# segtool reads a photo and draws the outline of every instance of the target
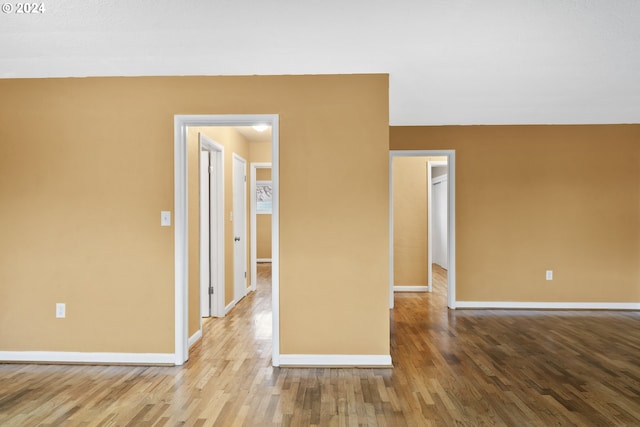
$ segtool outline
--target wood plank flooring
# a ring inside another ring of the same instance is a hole
[[[396,295],[396,307],[392,313],[392,345],[393,369],[299,369],[271,367],[270,266],[260,265],[258,290],[245,298],[225,319],[206,320],[203,339],[192,350],[189,362],[183,367],[0,365],[0,426],[392,426],[615,426],[640,426],[640,312],[446,310],[445,272],[435,266],[434,293],[403,293]]]

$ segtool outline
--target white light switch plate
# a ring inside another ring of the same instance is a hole
[[[161,211],[161,226],[171,226],[171,212],[169,211]]]

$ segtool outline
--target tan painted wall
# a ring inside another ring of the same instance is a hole
[[[272,146],[271,142],[251,142],[249,148],[251,162],[255,162],[268,163],[272,161]],[[260,171],[260,169],[257,170]]]
[[[456,223],[457,301],[640,302],[640,125],[593,125],[589,126],[495,126],[391,127],[389,146],[393,149],[456,149]],[[545,281],[546,269],[554,269],[554,281]],[[603,165],[607,165],[607,174],[599,173]]]
[[[271,234],[272,227],[271,223],[272,219],[272,215],[268,214],[260,214],[256,216],[256,229],[257,234],[256,239],[256,255],[257,259],[272,259],[272,232]]]
[[[0,319],[0,350],[84,351],[173,353],[174,347],[174,227],[160,227],[160,210],[174,210],[174,114],[237,114],[276,113],[280,115],[281,213],[281,349],[284,354],[389,354],[388,277],[388,75],[351,75],[345,76],[174,77],[51,79],[0,79]],[[67,319],[54,319],[56,302],[67,302]]]
[[[230,127],[190,127],[188,131],[188,165],[189,239],[189,337],[199,330],[200,322],[200,242],[199,165],[199,143],[198,134],[202,133],[215,141],[224,147],[224,232],[225,240],[224,244],[225,256],[225,306],[232,302],[234,298],[234,259],[233,222],[229,220],[233,208],[233,153],[247,160],[247,177],[249,173],[249,143],[238,131]],[[249,225],[250,199],[248,180],[246,186],[247,204],[247,228],[246,235],[249,236]],[[250,283],[250,248],[248,243],[246,260],[247,278],[246,283]]]
[[[256,170],[256,180],[260,181],[261,180],[271,180],[272,178],[271,169],[269,168],[259,168],[257,169]]]
[[[427,286],[427,245],[427,161],[446,160],[446,157],[424,157],[393,157],[393,198],[394,270],[394,285],[399,286]]]

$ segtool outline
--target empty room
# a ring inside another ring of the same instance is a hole
[[[281,2],[89,2],[71,1],[0,4],[0,426],[257,426],[640,425],[640,86],[640,3],[628,0],[442,2]]]

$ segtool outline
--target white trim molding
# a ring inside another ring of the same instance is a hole
[[[99,364],[124,364],[147,365],[175,365],[175,356],[173,353],[118,353],[96,352],[61,352],[39,351],[0,351],[0,361],[5,362],[58,363]]]
[[[430,290],[428,286],[394,286],[394,292],[429,292]]]
[[[324,355],[302,354],[280,354],[280,366],[287,367],[374,367],[389,368],[393,367],[390,355]]]
[[[572,302],[523,302],[501,301],[456,301],[457,309],[530,309],[553,310],[640,310],[640,303],[632,303]]]
[[[236,305],[236,300],[232,300],[225,308],[224,313],[225,315],[229,313],[232,308]]]
[[[259,258],[255,261],[258,263],[271,263],[272,261],[272,259],[270,258]]]
[[[189,338],[188,343],[189,348],[191,347],[198,341],[202,338],[202,329],[200,329],[197,331]]]
[[[193,123],[189,116],[174,116],[174,255],[175,259],[174,276],[175,285],[174,289],[175,313],[174,326],[175,330],[174,335],[174,363],[181,366],[188,358],[188,310],[187,306],[188,278],[188,244],[187,195],[187,127]]]

